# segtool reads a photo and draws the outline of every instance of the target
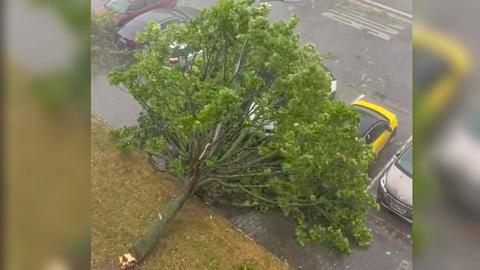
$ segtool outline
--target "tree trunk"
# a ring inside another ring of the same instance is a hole
[[[155,246],[159,237],[163,235],[168,224],[175,216],[178,211],[190,196],[193,189],[194,178],[189,178],[177,197],[171,200],[163,211],[159,213],[158,217],[150,227],[145,235],[134,242],[134,244],[129,248],[129,252],[120,257],[121,269],[128,269],[136,267],[148,254]]]

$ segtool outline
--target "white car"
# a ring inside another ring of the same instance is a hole
[[[397,153],[395,162],[390,167],[381,178],[377,191],[377,197],[381,205],[399,216],[405,220],[411,223],[413,219],[413,149],[411,143],[398,153]]]
[[[469,113],[466,117],[458,117],[451,122],[446,131],[436,142],[432,156],[434,168],[439,172],[439,176],[444,180],[448,190],[462,205],[480,213],[480,137],[480,109],[473,113]]]
[[[322,65],[325,70],[326,71],[328,75],[330,75],[331,78],[330,91],[331,89],[330,94],[332,98],[336,96],[337,85],[337,81],[335,77],[331,71],[327,66],[323,65]]]

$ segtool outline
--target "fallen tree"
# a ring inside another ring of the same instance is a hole
[[[371,238],[370,230],[364,225],[368,208],[377,206],[374,199],[366,190],[369,180],[367,172],[373,156],[368,145],[357,136],[359,117],[356,111],[339,101],[329,98],[331,79],[322,67],[321,60],[313,45],[300,45],[298,36],[294,31],[298,21],[296,17],[286,22],[269,23],[269,5],[254,6],[251,0],[221,0],[214,8],[202,11],[200,15],[185,25],[171,25],[166,31],[153,22],[138,38],[145,47],[135,54],[135,62],[127,68],[116,70],[110,76],[112,84],[123,84],[144,109],[138,119],[138,126],[122,128],[116,132],[119,147],[135,146],[152,156],[161,156],[167,159],[167,169],[181,181],[183,186],[179,195],[159,215],[146,234],[133,244],[129,251],[121,257],[122,268],[134,267],[147,256],[175,214],[192,195],[220,197],[237,205],[263,210],[278,209],[297,222],[296,236],[302,244],[312,241],[324,242],[342,252],[350,252],[349,239],[353,239],[361,246],[368,245]],[[168,65],[172,52],[172,44],[182,45],[177,61],[183,65]]]

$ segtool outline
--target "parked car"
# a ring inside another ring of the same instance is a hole
[[[435,142],[431,156],[433,167],[439,182],[445,185],[446,192],[462,210],[467,210],[475,216],[480,216],[480,145],[480,110],[477,104],[478,99],[472,99],[472,106],[464,108],[470,108],[460,114],[458,113],[452,117],[442,133]]]
[[[123,25],[134,18],[144,13],[153,9],[160,8],[172,8],[176,6],[178,0],[109,0],[104,4],[105,10],[99,12],[101,13],[110,11],[116,13],[118,21],[118,25]]]
[[[409,144],[404,150],[398,153],[395,161],[383,175],[381,178],[377,191],[377,197],[381,205],[399,216],[410,223],[412,222],[413,214],[412,208],[413,204],[413,176],[413,151],[412,144]]]
[[[335,77],[331,71],[328,67],[322,64],[322,66],[327,73],[331,78],[331,82],[330,87],[331,93],[330,91],[331,98],[335,98],[336,96],[337,85],[337,81]]]
[[[136,33],[144,31],[150,22],[155,22],[159,23],[162,29],[166,29],[167,26],[172,23],[185,23],[198,14],[199,10],[189,7],[178,7],[171,9],[154,9],[144,13],[136,17],[127,23],[117,32],[119,40],[119,42],[127,46],[132,49],[140,47],[140,44],[136,40]]]
[[[458,42],[442,33],[424,25],[416,23],[412,33],[413,39],[413,90],[415,105],[416,127],[420,129],[418,133],[429,132],[431,126],[450,106],[461,91],[461,85],[469,72],[471,65],[468,54],[464,47]]]
[[[360,114],[360,120],[359,135],[366,140],[367,143],[372,146],[374,153],[377,154],[381,151],[393,135],[395,135],[398,123],[397,117],[392,113],[386,109],[378,105],[361,100],[357,100],[352,105]]]

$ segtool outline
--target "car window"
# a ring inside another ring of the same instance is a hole
[[[414,91],[419,94],[426,94],[425,92],[430,89],[436,82],[451,71],[451,67],[446,59],[440,55],[418,46],[414,46],[413,51],[413,70],[414,74],[413,79],[413,83]]]
[[[110,10],[114,11],[118,13],[123,13],[127,11],[129,9],[130,3],[128,0],[109,0],[105,5],[106,8]]]
[[[382,121],[386,121],[382,115],[370,109],[357,105],[353,105],[354,108],[358,111],[360,115],[360,119],[359,132],[360,137],[366,137],[366,134],[377,122]]]
[[[368,144],[369,144],[375,141],[381,134],[387,130],[387,124],[383,122],[381,122],[378,124],[368,132],[365,138]]]
[[[372,142],[372,140],[370,134],[371,133],[367,133],[364,138],[367,144],[371,144]]]
[[[128,8],[128,11],[135,11],[140,9],[146,6],[147,5],[145,1],[143,0],[139,0],[132,2]]]
[[[411,178],[412,178],[413,166],[412,168],[413,160],[413,151],[411,145],[408,150],[404,153],[401,156],[397,161],[395,164],[395,165],[407,175]]]

